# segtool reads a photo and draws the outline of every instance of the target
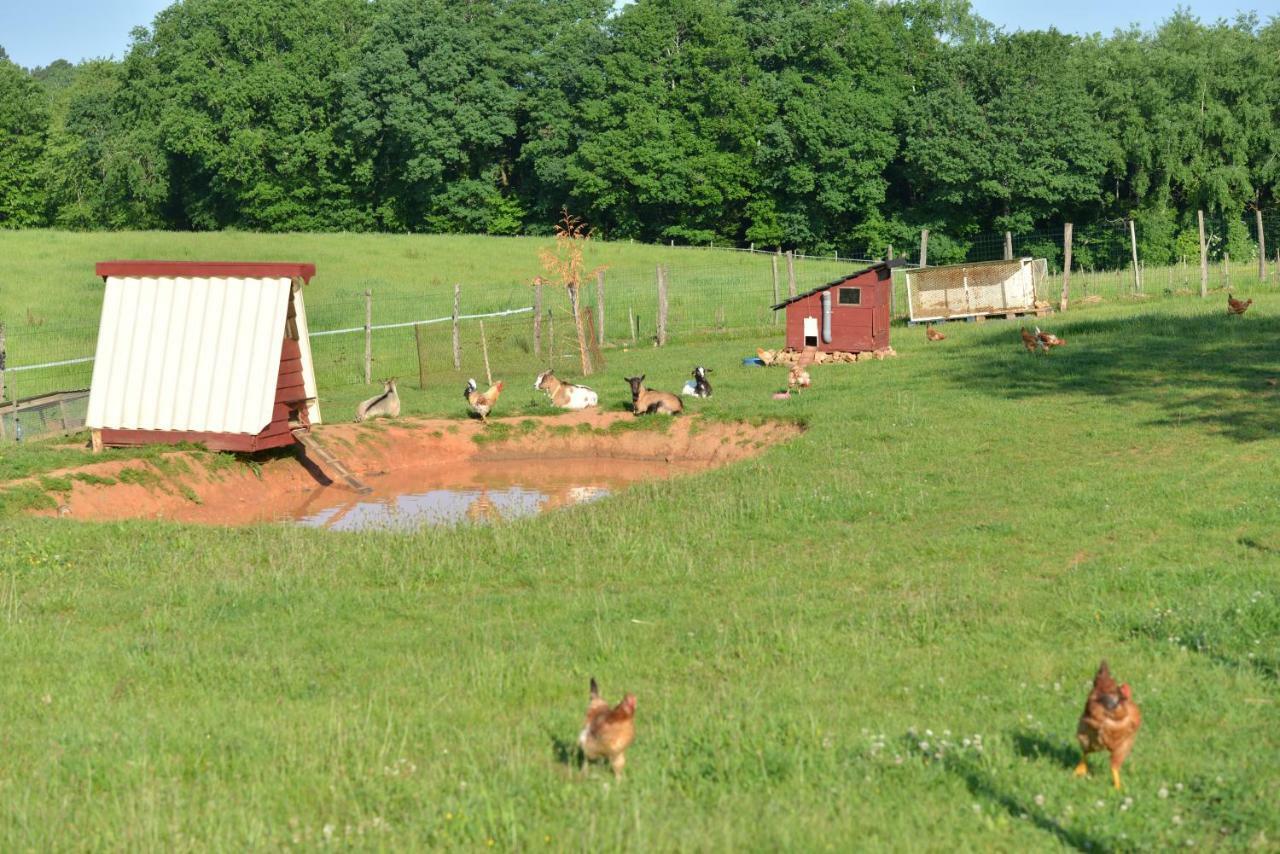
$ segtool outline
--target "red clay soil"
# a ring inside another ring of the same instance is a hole
[[[737,423],[707,422],[695,417],[670,419],[666,430],[641,429],[600,432],[616,422],[635,420],[626,413],[575,412],[549,418],[492,419],[490,423],[507,427],[502,438],[495,437],[480,421],[408,419],[317,427],[315,437],[375,491],[375,498],[425,488],[453,488],[483,486],[498,462],[535,482],[558,460],[564,469],[608,474],[614,484],[710,468],[754,456],[772,444],[790,439],[801,431],[797,425],[777,421],[760,426]],[[287,456],[262,461],[257,471],[245,464],[207,467],[208,455],[177,451],[167,456],[163,473],[143,459],[96,463],[54,473],[63,477],[80,473],[117,481],[105,486],[76,480],[70,493],[60,497],[61,509],[40,513],[81,520],[157,519],[231,525],[295,518],[356,497],[334,474]],[[119,483],[120,474],[129,468],[145,471],[144,483]]]

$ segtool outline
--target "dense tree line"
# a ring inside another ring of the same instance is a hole
[[[1275,204],[1280,188],[1280,21],[1246,17],[1209,24],[1177,12],[1155,30],[1082,38],[1051,32],[1001,33],[971,13],[966,0],[637,0],[616,13],[609,0],[183,0],[160,13],[149,29],[138,28],[125,59],[22,70],[0,53],[0,227],[545,232],[565,205],[612,238],[758,244],[856,252],[909,243],[923,226],[956,240],[991,229],[1024,232],[1070,219],[1082,226],[1133,217],[1139,222],[1148,258],[1174,257],[1201,207],[1238,227],[1246,209]]]

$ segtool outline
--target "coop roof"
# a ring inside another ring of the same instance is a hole
[[[96,271],[105,278],[105,291],[86,423],[90,428],[258,434],[272,421],[291,286],[295,278],[305,281],[315,274],[314,265],[304,264],[125,261],[100,263]]]
[[[113,277],[142,278],[296,278],[308,283],[316,271],[315,264],[270,262],[229,262],[141,260],[99,262],[96,266],[96,274],[104,278]]]
[[[907,265],[906,259],[894,259],[888,261],[880,262],[845,275],[837,279],[821,285],[808,291],[799,294],[771,307],[775,311],[784,308],[790,304],[806,298],[857,277],[873,271],[890,271],[894,268]]]

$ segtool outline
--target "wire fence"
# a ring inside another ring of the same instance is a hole
[[[371,357],[370,379],[418,376],[419,371],[484,376],[481,323],[493,372],[559,365],[568,373],[577,362],[576,339],[566,289],[545,284],[540,312],[534,287],[526,282],[461,281],[459,291],[459,356],[455,367],[453,344],[454,289],[446,286],[326,290],[321,279],[307,289],[307,312],[321,398],[366,382],[366,336]],[[664,262],[650,271],[603,269],[583,282],[580,303],[598,340],[606,346],[653,342],[658,334],[659,278],[665,279],[667,295],[666,339],[672,342],[716,335],[782,334],[781,316],[772,305],[866,266],[869,260],[841,255],[816,256],[745,249],[674,248],[664,254]],[[1074,303],[1200,293],[1201,273],[1198,234],[1142,229],[1123,221],[1074,231],[1069,295]],[[89,387],[98,330],[95,323],[57,324],[27,310],[24,317],[0,318],[7,334],[1,337],[3,400],[20,401],[52,393]],[[1268,217],[1259,236],[1255,219],[1206,222],[1206,290],[1280,284],[1280,218]],[[1037,283],[1036,297],[1056,305],[1063,282],[1064,229],[1060,227],[1018,235],[990,233],[961,237],[930,233],[926,245],[896,255],[917,265],[923,248],[929,266],[1022,257],[1045,258],[1047,275]],[[894,316],[907,316],[907,294],[900,275],[895,275]],[[366,309],[373,320],[366,333]]]
[[[495,373],[549,366],[575,373],[578,362],[576,333],[566,288],[550,284],[543,285],[540,297],[530,283],[459,283],[458,356],[455,362],[453,339],[454,290],[448,287],[326,292],[319,280],[306,291],[310,338],[322,403],[330,393],[365,384],[367,351],[369,379],[451,373],[456,377],[485,376],[484,356],[487,349],[490,370]],[[667,291],[666,337],[670,343],[708,335],[737,334],[756,329],[781,334],[781,317],[771,309],[775,302],[830,281],[869,262],[865,260],[762,252],[677,251],[649,274],[620,274],[606,268],[587,278],[581,288],[580,307],[598,347],[653,342],[657,335],[659,266]],[[3,371],[4,398],[22,404],[50,393],[89,387],[99,328],[90,324],[57,324],[28,314],[6,324],[7,369]],[[372,320],[366,331],[366,310]]]

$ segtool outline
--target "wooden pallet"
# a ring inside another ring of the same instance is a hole
[[[994,312],[986,314],[959,316],[926,320],[908,320],[908,326],[914,326],[938,324],[953,322],[981,323],[991,319],[1006,319],[1011,320],[1029,317],[1044,317],[1053,313],[1052,306],[1043,308],[1004,312]]]
[[[372,492],[372,488],[362,482],[335,456],[321,445],[311,433],[309,429],[299,427],[291,431],[294,437],[312,454],[323,463],[325,467],[339,476],[353,489],[360,494],[368,494]]]

